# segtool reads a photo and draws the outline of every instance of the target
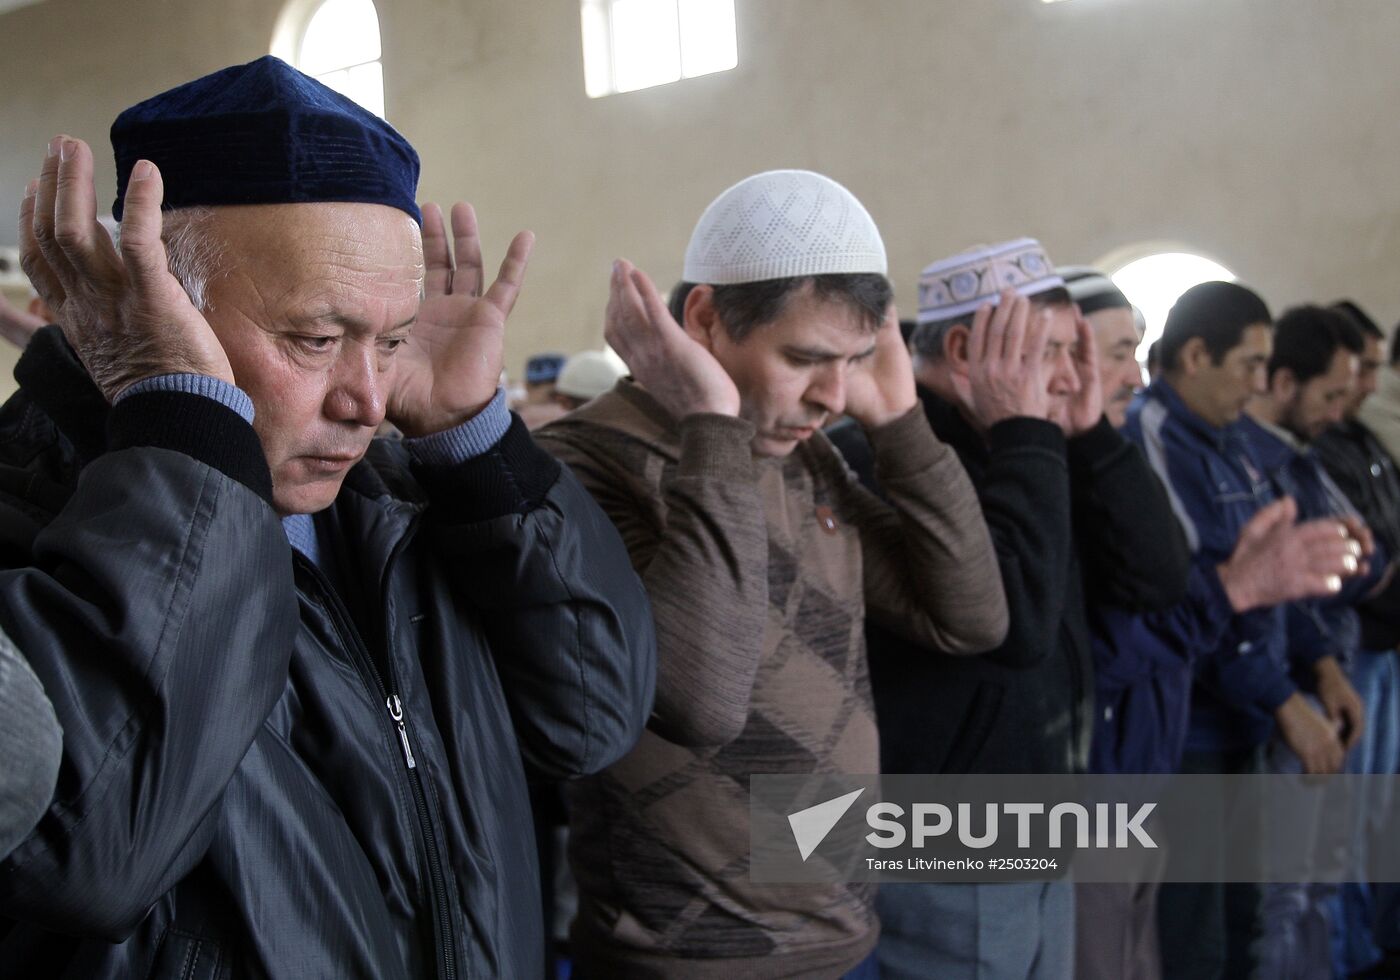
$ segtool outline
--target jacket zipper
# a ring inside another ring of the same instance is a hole
[[[337,632],[350,650],[359,667],[362,676],[384,700],[391,723],[395,726],[405,762],[428,867],[430,899],[434,912],[434,927],[440,959],[437,973],[446,980],[456,980],[455,946],[439,847],[433,827],[420,772],[411,750],[406,721],[399,696],[386,685],[359,633],[350,620],[338,595],[318,568],[308,560],[298,557],[311,572]],[[390,565],[401,549],[400,544],[390,557]]]

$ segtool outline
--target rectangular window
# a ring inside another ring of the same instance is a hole
[[[636,90],[686,78],[731,69],[737,65],[737,46],[733,0],[581,0],[581,10],[586,92],[591,97]]]

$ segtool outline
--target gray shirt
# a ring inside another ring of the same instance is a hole
[[[42,685],[8,637],[0,632],[0,859],[6,857],[31,831],[50,803],[58,774],[62,744],[62,732]]]

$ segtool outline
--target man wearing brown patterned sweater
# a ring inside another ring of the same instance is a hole
[[[1006,605],[988,532],[973,489],[954,453],[935,438],[917,402],[908,357],[899,335],[880,236],[864,207],[839,184],[811,172],[777,171],[751,177],[722,194],[702,216],[687,250],[684,279],[668,311],[646,276],[623,261],[614,269],[607,333],[634,377],[538,435],[542,444],[570,465],[617,525],[651,597],[658,631],[658,680],[655,712],[636,750],[607,771],[571,786],[571,858],[581,891],[573,945],[583,977],[867,976],[878,932],[869,885],[766,887],[749,881],[748,777],[754,773],[868,773],[878,771],[878,749],[862,629],[867,615],[936,648],[974,655],[999,643],[1006,630]],[[863,490],[820,430],[845,410],[869,433],[887,500]]]

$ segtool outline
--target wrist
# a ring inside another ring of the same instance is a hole
[[[901,418],[906,415],[918,405],[917,399],[912,399],[906,404],[874,410],[849,408],[849,414],[868,430],[882,427]]]
[[[1227,561],[1217,566],[1217,573],[1232,610],[1237,614],[1246,612],[1258,606],[1257,598],[1248,584],[1248,577],[1239,575],[1231,562]]]

